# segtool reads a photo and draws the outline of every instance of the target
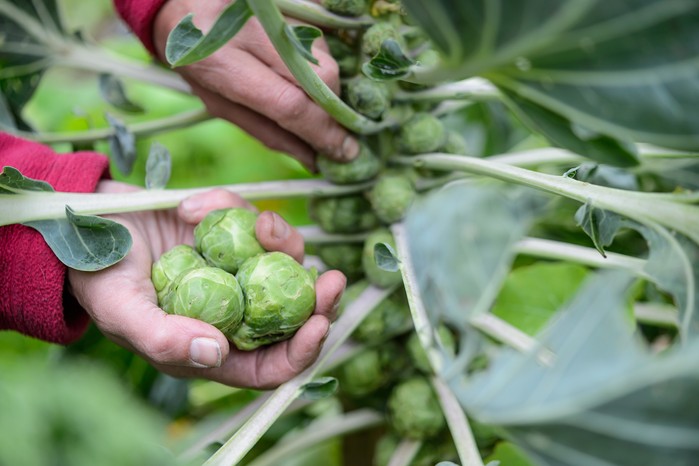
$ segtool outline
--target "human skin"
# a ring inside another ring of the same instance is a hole
[[[151,265],[162,253],[178,244],[193,244],[193,227],[211,210],[230,207],[252,207],[240,197],[229,191],[215,189],[186,199],[176,209],[112,215],[108,216],[128,228],[133,238],[133,247],[124,259],[113,266],[98,272],[82,272],[72,269],[68,270],[68,287],[102,333],[118,344],[138,354],[159,370],[172,376],[204,378],[232,386],[265,389],[273,388],[293,377],[311,364],[317,357],[328,332],[346,283],[344,275],[337,271],[324,272],[316,281],[316,307],[313,314],[291,339],[249,352],[238,351],[217,328],[197,319],[167,314],[157,306],[156,292],[150,279]],[[256,236],[266,250],[285,252],[301,263],[304,253],[303,237],[274,212],[261,212],[256,225]],[[98,186],[97,193],[117,193],[138,189],[133,186],[105,179]]]
[[[349,161],[358,155],[359,147],[356,139],[308,96],[298,84],[274,48],[257,19],[252,17],[234,38],[210,56],[196,63],[175,69],[190,85],[193,91],[202,101],[212,115],[232,122],[271,148],[291,155],[311,170],[315,170],[315,154],[320,152],[338,161]],[[164,53],[168,35],[183,17],[192,12],[195,25],[206,32],[230,0],[168,0],[159,11],[154,22],[153,40],[160,59],[165,62]],[[340,90],[339,70],[324,41],[315,40],[311,51],[319,63],[313,67],[323,81],[337,94]]]

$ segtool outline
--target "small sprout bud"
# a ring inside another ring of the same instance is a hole
[[[309,214],[312,219],[317,222],[321,229],[329,233],[353,233],[371,230],[379,225],[379,221],[371,209],[370,202],[361,195],[348,195],[350,196],[332,197],[312,198],[309,204]]]
[[[404,437],[415,440],[420,440],[435,436],[445,427],[445,422],[440,405],[430,384],[424,377],[418,376],[408,379],[395,386],[388,398],[389,421],[395,432]]]
[[[315,281],[312,274],[290,256],[280,252],[268,252],[248,259],[240,267],[237,277],[244,294],[244,315],[242,324],[231,339],[238,349],[248,351],[263,345],[270,344],[290,338],[306,321],[314,311],[316,298]]]
[[[370,313],[357,327],[353,333],[352,338],[357,341],[369,344],[376,344],[381,343],[406,332],[410,330],[413,325],[410,311],[405,291],[401,286],[397,290],[392,293],[375,308]]]
[[[359,77],[350,81],[347,86],[347,100],[350,105],[361,114],[373,119],[379,119],[389,107],[391,103],[390,97],[390,93],[385,83],[374,81],[364,77]]]
[[[417,333],[413,332],[408,339],[407,344],[408,353],[412,362],[417,369],[427,374],[432,374],[431,365],[427,355],[419,340]],[[444,350],[448,355],[453,356],[456,350],[456,342],[452,333],[449,328],[442,324],[437,328],[437,332],[440,338]]]
[[[402,278],[400,272],[391,272],[379,268],[374,259],[374,248],[377,243],[384,243],[388,244],[395,249],[395,242],[392,235],[388,229],[382,228],[371,233],[365,241],[363,249],[362,262],[365,274],[369,282],[381,288],[388,288],[402,283]]]
[[[421,112],[416,114],[408,121],[403,125],[400,131],[400,141],[401,149],[410,154],[418,154],[436,151],[443,146],[446,140],[446,131],[444,125],[439,119],[428,113]]]
[[[360,16],[368,10],[367,0],[322,0],[321,4],[328,10],[336,14],[355,17]]]
[[[373,58],[380,51],[381,45],[385,40],[390,39],[397,41],[400,44],[402,40],[398,31],[392,23],[386,22],[376,22],[366,30],[362,38],[361,48],[363,53]]]
[[[364,349],[340,366],[338,373],[338,378],[341,390],[350,396],[357,397],[365,396],[388,384],[407,367],[407,360],[402,356],[402,352],[395,342],[387,342],[382,345]]]
[[[247,209],[241,208],[229,208],[211,211],[194,229],[195,244],[197,249],[210,265],[220,268],[230,273],[235,274],[242,263],[247,259],[266,251],[256,239],[255,226],[257,219],[257,214]]]
[[[349,279],[354,279],[359,277],[363,274],[362,261],[362,247],[361,243],[349,243],[347,244],[335,244],[319,245],[317,248],[317,253],[320,258],[329,268],[339,270]]]
[[[161,304],[169,290],[171,284],[182,273],[192,269],[207,266],[206,261],[190,246],[182,244],[174,247],[162,254],[157,261],[153,263],[151,270],[151,279],[157,294],[158,302]]]
[[[229,340],[240,325],[243,318],[243,292],[235,276],[219,268],[207,266],[189,270],[180,275],[173,283],[163,305],[163,309],[169,313],[198,319],[208,323],[219,329]]]
[[[368,193],[367,196],[377,217],[383,222],[389,224],[399,221],[403,218],[407,210],[417,196],[415,189],[413,180],[409,175],[397,172],[391,172],[380,175],[377,181]]]
[[[337,184],[348,184],[357,183],[369,180],[375,177],[383,166],[381,161],[366,144],[360,142],[360,151],[357,157],[353,160],[349,162],[338,162],[330,159],[321,154],[317,159],[317,165],[320,172],[327,180]]]
[[[466,141],[464,137],[459,133],[455,131],[447,131],[446,138],[442,151],[449,154],[457,154],[464,155],[468,153],[468,146]]]

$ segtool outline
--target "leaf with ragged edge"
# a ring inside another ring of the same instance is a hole
[[[448,68],[439,76],[457,79],[478,75],[485,76],[502,89],[594,131],[624,140],[647,142],[661,146],[692,150],[699,147],[699,114],[693,110],[699,105],[699,93],[695,91],[699,82],[699,2],[683,0],[632,0],[621,2],[607,2],[600,0],[526,0],[506,3],[487,0],[404,0],[406,10],[428,35],[443,55]]]
[[[99,77],[99,88],[103,99],[112,106],[122,111],[129,113],[141,113],[145,110],[139,105],[130,100],[127,96],[123,84],[119,78],[111,74],[102,73]]]
[[[380,269],[391,272],[397,272],[400,268],[400,261],[397,256],[397,254],[391,245],[381,242],[374,245],[374,259],[376,264]]]
[[[303,399],[315,401],[327,398],[335,394],[338,388],[339,384],[338,380],[333,377],[322,377],[305,384],[301,388],[302,392],[300,397]]]
[[[75,214],[70,207],[66,205],[66,218],[34,221],[24,224],[39,231],[58,259],[67,266],[81,271],[99,271],[121,261],[130,250],[132,243],[132,238],[127,228],[122,225],[111,220],[95,216]]]
[[[135,138],[134,134],[130,132],[123,122],[119,119],[109,114],[104,115],[114,131],[113,135],[109,137],[108,142],[112,159],[119,171],[125,175],[130,175],[137,156]]]
[[[162,189],[166,186],[171,174],[171,158],[170,153],[166,147],[156,142],[151,145],[146,164],[146,174],[145,185],[147,189]]]
[[[194,25],[192,13],[186,16],[173,28],[168,37],[165,52],[167,62],[173,67],[187,65],[206,58],[220,48],[237,34],[251,16],[252,12],[245,0],[238,0],[228,5],[220,14],[209,31],[205,34]]]
[[[576,222],[588,235],[592,240],[595,247],[603,257],[606,257],[605,248],[609,246],[621,225],[621,217],[615,213],[603,210],[595,207],[589,203],[586,203],[577,210],[575,217]]]
[[[307,60],[312,63],[318,65],[319,63],[317,59],[312,55],[312,45],[314,40],[322,36],[322,31],[316,27],[303,25],[296,25],[294,26],[287,24],[284,27],[284,33],[291,42],[296,50]]]
[[[397,41],[391,39],[387,39],[381,43],[379,52],[370,60],[362,65],[362,70],[365,75],[376,80],[387,80],[398,79],[405,76],[409,73],[411,67],[414,63],[403,51]]]
[[[3,170],[0,174],[0,193],[5,194],[16,194],[22,191],[45,191],[53,192],[54,190],[50,184],[44,181],[28,178],[22,175],[20,171],[13,167],[4,165]]]
[[[673,349],[661,355],[651,356],[636,334],[631,334],[624,320],[624,304],[629,278],[621,272],[599,274],[588,281],[541,338],[541,344],[556,355],[550,365],[541,365],[537,349],[525,355],[506,348],[491,361],[490,368],[466,387],[462,380],[451,386],[462,404],[477,421],[505,429],[508,437],[533,457],[538,464],[587,466],[592,465],[691,464],[699,453],[699,405],[696,398],[699,382],[696,361],[699,356],[699,342],[695,340],[685,347]]]
[[[435,319],[442,317],[447,322],[460,329],[468,328],[470,317],[488,310],[496,297],[514,259],[516,243],[524,237],[540,207],[535,193],[525,189],[511,189],[499,184],[476,184],[462,182],[453,184],[415,203],[406,216],[405,224],[409,245],[409,253],[413,263],[421,295],[426,307]]]

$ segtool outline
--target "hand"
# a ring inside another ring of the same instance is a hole
[[[320,152],[340,161],[353,159],[359,152],[358,142],[325,111],[311,100],[295,80],[272,45],[258,21],[253,16],[231,41],[202,61],[176,69],[190,85],[193,91],[203,102],[211,114],[232,122],[273,149],[290,154],[311,170],[315,170],[315,153]],[[231,0],[168,0],[160,10],[154,22],[154,42],[161,59],[165,62],[164,53],[168,34],[185,15],[193,13],[193,22],[204,31],[208,31],[223,8],[229,4]],[[340,87],[338,66],[330,54],[324,41],[316,39],[311,53],[319,60],[319,65],[313,65],[316,72],[334,92],[339,93]]]
[[[233,386],[263,389],[272,388],[288,380],[310,365],[317,357],[333,319],[346,282],[344,275],[337,271],[324,272],[316,282],[317,302],[315,312],[291,339],[249,352],[238,351],[217,328],[197,319],[167,314],[158,307],[155,291],[150,279],[151,264],[165,251],[178,244],[193,244],[193,227],[211,210],[229,207],[252,207],[238,196],[225,190],[214,190],[188,198],[177,209],[114,215],[110,217],[128,228],[133,238],[133,245],[129,254],[118,264],[98,272],[68,271],[69,288],[103,334],[120,345],[139,354],[160,371],[178,377],[200,377]],[[256,237],[266,249],[285,252],[299,261],[303,261],[304,247],[302,236],[275,213],[263,211],[256,224]],[[102,181],[97,192],[117,192],[134,191],[136,187],[112,181]]]

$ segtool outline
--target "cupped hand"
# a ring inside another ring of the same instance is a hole
[[[158,307],[156,294],[150,279],[151,265],[162,253],[178,244],[193,244],[193,227],[211,210],[230,207],[252,207],[239,196],[224,190],[212,190],[186,199],[176,209],[114,215],[109,216],[128,228],[133,238],[133,247],[124,259],[115,265],[98,272],[68,271],[69,288],[103,334],[120,345],[139,354],[160,371],[176,377],[199,377],[238,387],[265,389],[272,388],[288,380],[310,365],[317,357],[334,318],[346,281],[344,275],[337,271],[324,272],[316,282],[317,303],[314,313],[291,339],[249,352],[238,351],[217,328],[197,319],[167,314]],[[266,250],[286,252],[301,263],[305,245],[300,234],[275,213],[263,212],[259,216],[256,226],[256,236]],[[115,193],[136,190],[133,186],[111,181],[102,181],[97,192]]]
[[[273,149],[290,154],[312,171],[315,167],[315,154],[319,152],[340,161],[353,159],[360,151],[356,139],[308,96],[298,84],[274,48],[257,19],[252,17],[233,39],[209,57],[196,63],[176,69],[190,85],[193,91],[203,102],[211,114],[232,122]],[[192,12],[195,25],[204,31],[208,31],[223,8],[229,4],[231,0],[168,0],[156,16],[153,36],[156,49],[163,61],[168,34],[184,16]],[[340,87],[338,65],[330,54],[324,41],[316,40],[311,51],[320,64],[312,66],[320,77],[334,92],[339,93]]]

